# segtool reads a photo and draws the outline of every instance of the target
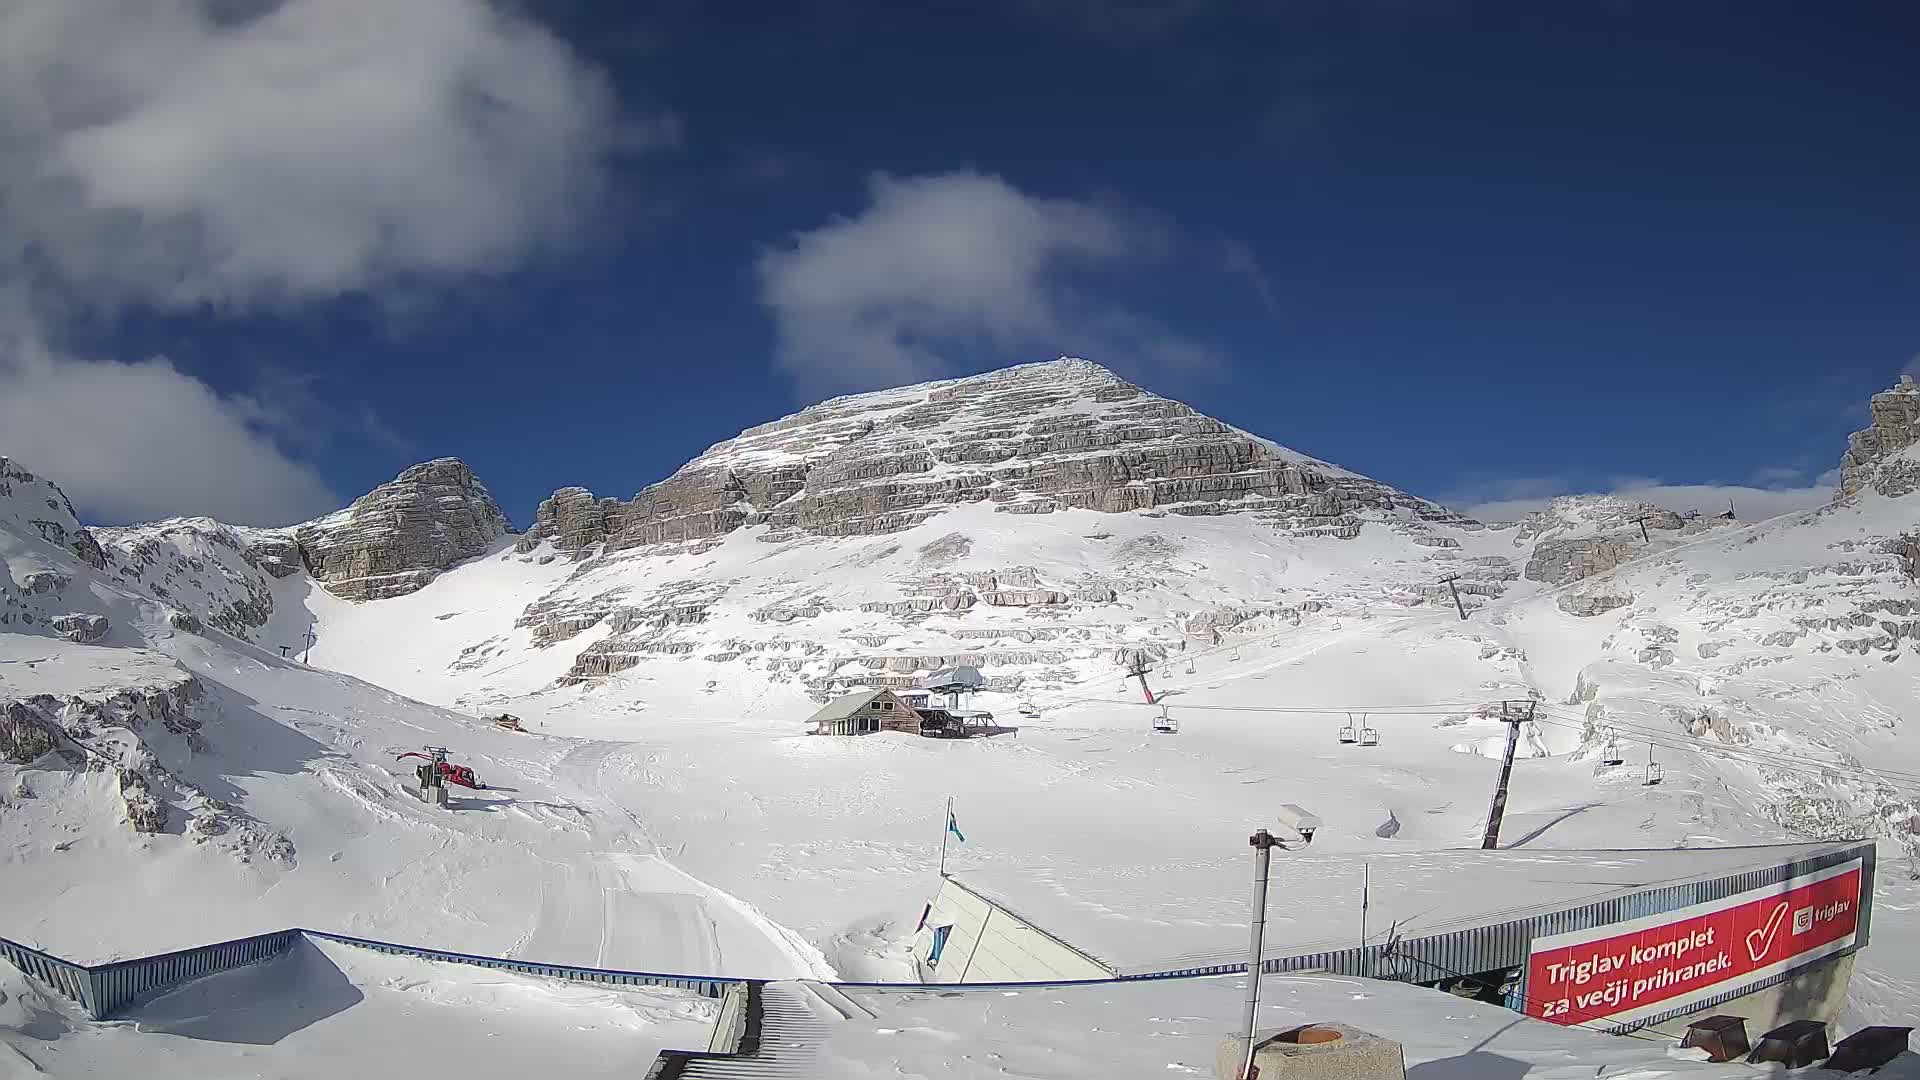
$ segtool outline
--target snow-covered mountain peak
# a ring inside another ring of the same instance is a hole
[[[669,477],[622,503],[569,487],[543,502],[519,548],[525,552],[548,540],[565,552],[651,548],[664,551],[710,547],[738,528],[766,524],[769,538],[876,535],[902,532],[957,506],[983,505],[1006,515],[1046,514],[1071,509],[1189,515],[1264,512],[1302,528],[1357,529],[1351,511],[1375,510],[1434,520],[1463,520],[1438,506],[1248,433],[1134,386],[1098,364],[1072,357],[964,377],[830,399],[716,444]]]
[[[1713,515],[1696,512],[1684,514],[1652,504],[1604,494],[1580,494],[1555,497],[1545,509],[1531,512],[1518,523],[1518,539],[1523,541],[1595,536],[1616,533],[1636,532],[1643,521],[1649,529],[1678,530],[1688,522]]]
[[[21,535],[36,535],[44,542],[70,552],[91,565],[102,566],[105,557],[93,535],[81,525],[70,501],[53,480],[38,476],[13,459],[0,455],[0,518]]]

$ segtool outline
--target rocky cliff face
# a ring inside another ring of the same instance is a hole
[[[43,540],[67,549],[84,562],[99,569],[105,565],[106,557],[95,537],[80,524],[69,500],[52,480],[39,477],[5,456],[0,456],[0,510],[40,536]]]
[[[1043,514],[1065,509],[1193,515],[1263,513],[1284,526],[1349,538],[1359,532],[1354,510],[1399,511],[1431,520],[1464,521],[1435,505],[1227,426],[1182,404],[1147,393],[1088,360],[1064,359],[965,378],[833,399],[717,444],[670,477],[626,501],[599,498],[582,488],[563,488],[540,505],[533,526],[517,545],[524,552],[550,539],[561,551],[699,548],[745,525],[767,524],[771,537],[887,534],[909,529],[954,506],[983,502],[1006,514]]]
[[[306,568],[334,594],[353,600],[380,599],[414,592],[455,564],[483,553],[510,530],[511,526],[491,495],[463,462],[453,458],[442,458],[411,467],[337,513],[293,528],[293,538]],[[289,560],[283,545],[269,552],[272,563],[284,566]]]
[[[1388,600],[1398,606],[1453,603],[1441,577],[1454,573],[1469,602],[1501,595],[1518,576],[1504,538],[1437,505],[1237,429],[1130,384],[1088,360],[1067,359],[829,400],[716,444],[670,477],[623,501],[568,487],[543,502],[515,550],[528,561],[576,560],[576,571],[525,608],[512,627],[466,645],[454,670],[492,670],[515,648],[564,649],[573,660],[561,683],[595,682],[654,661],[728,663],[828,695],[852,685],[911,685],[919,673],[956,664],[981,666],[995,689],[1059,684],[1081,662],[1137,653],[1160,661],[1191,644],[1290,626],[1327,604],[1311,589],[1283,589],[1281,575],[1303,583],[1321,552],[1342,581],[1360,568],[1398,578]]]
[[[1868,488],[1891,497],[1902,496],[1920,487],[1920,463],[1904,452],[1920,439],[1920,388],[1911,376],[1903,375],[1896,385],[1873,396],[1869,404],[1870,427],[1851,434],[1847,450],[1841,460],[1841,478],[1837,496],[1844,498]]]

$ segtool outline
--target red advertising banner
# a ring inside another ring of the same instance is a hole
[[[1532,946],[1526,983],[1526,1014],[1558,1023],[1625,1022],[1719,994],[1841,951],[1852,944],[1858,923],[1862,867],[1857,859],[1830,869],[1708,903],[1624,923],[1536,939]]]

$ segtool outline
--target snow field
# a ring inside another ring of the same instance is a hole
[[[138,1005],[121,1022],[94,1024],[11,969],[0,977],[0,1076],[241,1076],[335,1080],[342,1076],[397,1077],[429,1063],[433,1071],[480,1080],[523,1080],[527,1076],[634,1077],[645,1073],[661,1049],[705,1049],[719,1003],[687,991],[574,983],[377,953],[338,943],[303,941],[283,957],[196,980]]]

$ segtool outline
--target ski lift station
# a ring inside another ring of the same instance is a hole
[[[1875,867],[1871,841],[1663,850],[1462,850],[1365,856],[1297,850],[1274,854],[1263,969],[1380,978],[1452,989],[1551,1021],[1620,1031],[1652,1026],[1683,1031],[1688,1017],[1709,1012],[1743,1016],[1756,1023],[1812,1018],[1838,1022],[1856,952],[1868,943]],[[1169,976],[1245,971],[1250,864],[1240,856],[1094,876],[1070,867],[992,867],[948,872],[914,940],[914,960],[925,982],[971,984]]]

